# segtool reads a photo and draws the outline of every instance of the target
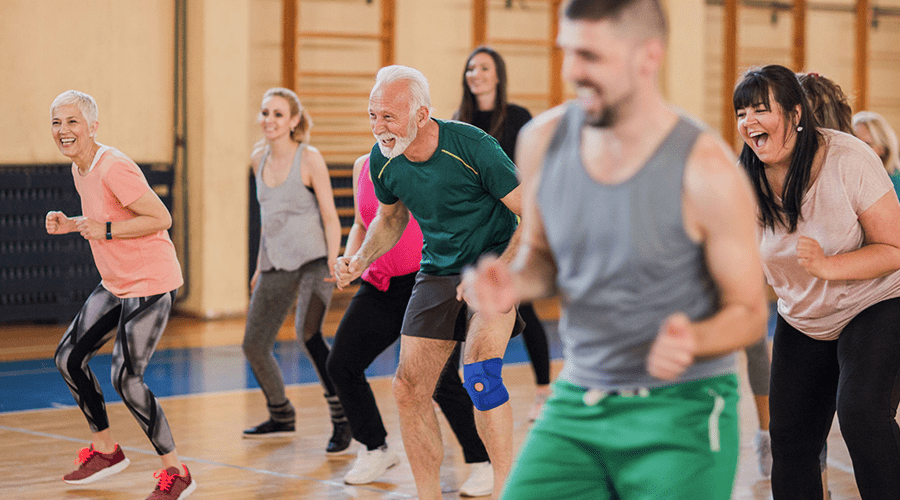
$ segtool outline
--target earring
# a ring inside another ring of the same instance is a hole
[[[798,131],[796,132],[800,132],[804,129],[803,128],[802,126],[798,126],[796,130]]]

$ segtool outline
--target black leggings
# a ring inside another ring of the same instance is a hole
[[[550,366],[548,340],[543,326],[534,309],[532,303],[531,302],[521,303],[518,307],[519,314],[526,324],[522,332],[522,337],[532,365],[537,385],[548,385],[550,382]]]
[[[143,381],[144,372],[165,329],[176,294],[175,290],[155,296],[120,299],[99,285],[88,298],[60,341],[55,354],[55,363],[87,420],[92,432],[102,431],[110,427],[102,391],[88,363],[103,345],[116,336],[112,359],[111,376],[113,386],[150,440],[159,456],[166,454],[176,449],[170,429],[159,402]]]
[[[820,498],[823,496],[818,457],[826,441],[836,409],[844,439],[850,454],[860,495],[863,500],[883,500],[900,499],[900,429],[895,419],[900,395],[900,297],[878,303],[861,312],[846,326],[836,341],[821,341],[810,338],[792,327],[779,315],[774,336],[770,399],[772,451],[773,455],[772,488],[774,500]]]
[[[338,327],[327,363],[327,371],[335,387],[353,432],[353,437],[371,450],[384,444],[387,434],[373,394],[363,371],[386,349],[399,338],[404,315],[417,273],[407,275],[391,278],[389,289],[385,293],[364,281],[352,299]],[[487,452],[476,431],[472,402],[460,379],[458,371],[460,344],[446,364],[435,390],[434,398],[441,408],[463,449],[466,464],[489,461]],[[457,327],[465,328],[465,307],[457,320]]]

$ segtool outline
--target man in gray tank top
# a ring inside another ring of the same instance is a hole
[[[542,113],[523,130],[516,156],[523,180],[522,246],[510,267],[495,259],[482,259],[476,269],[468,272],[459,289],[470,305],[487,315],[508,311],[514,303],[560,293],[564,310],[559,324],[566,363],[542,414],[531,431],[506,484],[505,499],[730,499],[739,453],[737,417],[738,388],[732,352],[757,341],[764,331],[767,312],[760,261],[756,248],[754,204],[749,184],[720,139],[672,109],[664,100],[656,82],[666,47],[666,21],[659,0],[570,0],[563,5],[557,42],[564,52],[563,74],[576,88],[579,99]]]

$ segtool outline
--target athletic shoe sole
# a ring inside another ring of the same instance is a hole
[[[197,482],[192,478],[191,484],[182,492],[176,500],[182,500],[186,498],[196,490],[198,486]]]
[[[89,484],[113,475],[120,472],[129,466],[130,461],[127,457],[125,459],[114,465],[103,469],[86,478],[79,480],[64,480],[67,484],[80,485]]]
[[[242,435],[244,439],[273,439],[294,437],[297,433],[294,431],[285,431],[281,432],[275,432],[260,434],[244,434]]]

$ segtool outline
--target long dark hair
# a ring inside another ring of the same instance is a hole
[[[743,146],[739,159],[749,176],[755,191],[759,207],[760,224],[767,229],[780,224],[791,232],[796,230],[798,221],[802,218],[801,209],[802,201],[810,180],[813,161],[819,146],[819,136],[816,119],[794,72],[780,65],[769,65],[764,67],[751,69],[744,73],[734,89],[733,105],[736,112],[747,107],[762,105],[771,110],[769,99],[770,92],[783,111],[788,127],[792,127],[796,106],[800,106],[799,130],[781,195],[782,201],[780,205],[775,201],[775,197],[766,175],[765,165],[747,144]]]
[[[488,54],[493,60],[498,81],[492,115],[488,133],[499,141],[503,133],[503,128],[507,115],[508,100],[507,95],[507,75],[505,63],[501,55],[489,46],[479,46],[473,50],[467,58],[462,77],[463,94],[459,109],[453,114],[453,119],[467,123],[473,123],[475,113],[478,111],[476,96],[471,92],[466,80],[466,74],[472,58],[481,53]]]

